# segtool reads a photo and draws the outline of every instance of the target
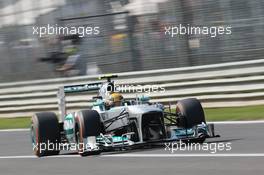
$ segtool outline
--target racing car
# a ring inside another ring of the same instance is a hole
[[[172,111],[169,105],[169,109],[160,103],[151,103],[149,97],[142,95],[131,99],[119,98],[119,104],[111,103],[109,96],[114,94],[120,98],[120,94],[116,90],[113,78],[117,78],[117,75],[107,75],[100,77],[101,80],[105,79],[107,80],[98,82],[59,87],[57,95],[58,99],[59,113],[58,117],[54,112],[41,112],[33,115],[31,121],[31,137],[34,154],[39,157],[45,156],[58,155],[61,150],[69,149],[74,146],[82,157],[83,156],[99,154],[106,151],[112,151],[125,150],[144,145],[151,145],[157,143],[163,143],[175,141],[197,142],[202,144],[207,138],[218,137],[220,136],[215,134],[214,125],[206,123],[203,109],[199,101],[195,98],[191,98],[180,100],[176,103],[176,109]],[[66,94],[73,93],[87,92],[88,91],[98,91],[98,95],[94,97],[94,102],[92,107],[74,112],[67,113],[65,98]]]

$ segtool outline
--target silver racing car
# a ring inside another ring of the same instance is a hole
[[[195,98],[191,98],[178,101],[175,110],[170,110],[160,103],[151,103],[149,98],[145,96],[137,96],[133,99],[124,99],[120,93],[116,91],[114,81],[110,80],[117,77],[117,75],[102,76],[101,79],[106,79],[106,81],[102,82],[60,87],[58,92],[59,110],[59,118],[54,112],[45,112],[37,113],[32,117],[31,132],[32,143],[34,152],[39,157],[59,154],[61,150],[76,150],[82,156],[97,154],[106,151],[113,151],[124,150],[145,145],[152,145],[158,143],[163,143],[175,141],[198,142],[203,143],[206,138],[219,137],[219,135],[215,135],[214,129],[214,125],[206,123],[203,109],[199,101]],[[87,109],[69,113],[66,114],[65,95],[69,93],[77,93],[86,91],[98,91],[98,96],[94,97],[95,101],[92,107]]]

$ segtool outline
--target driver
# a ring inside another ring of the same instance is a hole
[[[123,97],[120,93],[116,92],[111,92],[110,95],[110,99],[106,101],[108,102],[106,104],[111,107],[123,106],[122,105]]]

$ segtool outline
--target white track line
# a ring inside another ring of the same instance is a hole
[[[249,157],[264,157],[264,153],[232,153],[230,154],[111,154],[107,155],[95,156],[96,157],[120,158],[170,158],[174,157],[183,158],[205,157]],[[77,155],[62,155],[46,157],[39,158],[33,155],[29,155],[27,156],[0,156],[0,160],[3,159],[43,159],[62,158],[82,158],[81,156]],[[93,156],[89,156],[87,157],[93,158]]]
[[[264,153],[251,153],[245,154],[237,153],[234,153],[230,154],[120,154],[104,155],[100,156],[103,157],[115,157],[130,158],[128,157],[137,158],[162,158],[179,157],[264,157]]]
[[[254,120],[256,121],[252,120],[254,121],[221,121],[209,122],[207,123],[222,124],[235,124],[233,125],[238,124],[264,124],[264,120]]]
[[[29,131],[29,129],[2,129],[4,130],[0,130],[0,132],[22,132]]]
[[[31,159],[36,158],[36,156],[32,156],[34,155],[30,156],[0,156],[0,159]]]
[[[0,156],[0,160],[3,159],[34,159],[38,158],[38,159],[55,158],[71,158],[82,157],[79,155],[60,155],[56,156],[44,157],[39,158],[37,156],[33,155],[25,155],[23,156]]]

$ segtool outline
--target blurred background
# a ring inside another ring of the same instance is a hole
[[[6,82],[53,78],[69,76],[90,75],[101,73],[111,73],[181,67],[211,64],[264,58],[264,0],[258,0],[73,0],[0,0],[0,82]],[[63,55],[57,54],[63,52],[63,43],[58,36],[49,36],[41,38],[33,33],[32,26],[42,26],[47,24],[65,26],[100,26],[100,34],[82,38],[78,45],[79,54],[82,60],[83,71],[74,74],[66,74],[59,70],[66,60]],[[189,24],[195,26],[232,26],[232,35],[223,35],[213,38],[202,35],[185,35],[172,38],[163,34],[165,25]]]

